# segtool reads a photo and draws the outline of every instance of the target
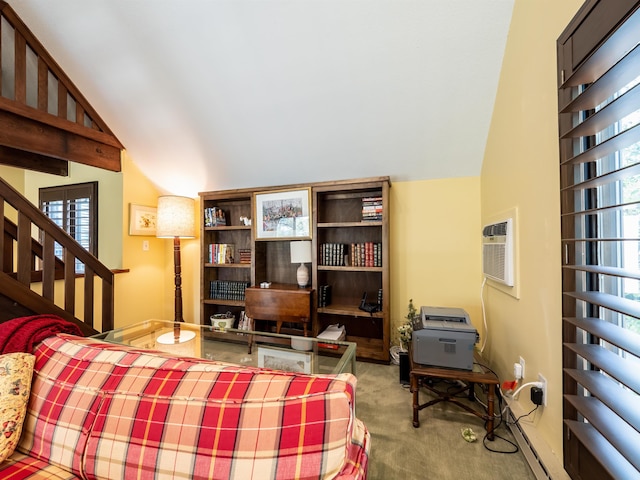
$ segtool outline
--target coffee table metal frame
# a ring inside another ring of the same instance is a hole
[[[256,347],[279,349],[293,352],[305,352],[313,356],[316,370],[308,373],[337,374],[347,372],[356,374],[356,342],[337,341],[265,332],[233,329],[229,328],[222,330],[213,327],[180,322],[180,330],[195,332],[195,350],[188,355],[203,358],[210,358],[238,364],[246,364],[247,359],[256,354]],[[166,351],[170,351],[155,341],[162,334],[174,331],[174,322],[163,320],[148,320],[95,335],[91,337],[112,343]],[[254,358],[252,366],[258,366]],[[292,341],[298,347],[292,348]]]

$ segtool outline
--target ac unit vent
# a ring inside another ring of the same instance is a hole
[[[502,236],[507,234],[507,221],[499,223],[485,226],[483,230],[483,236]]]
[[[505,221],[484,226],[483,231],[483,272],[486,277],[509,286],[514,286],[513,275],[513,243],[512,220],[511,218]]]

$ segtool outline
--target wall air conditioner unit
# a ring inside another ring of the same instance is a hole
[[[510,218],[504,221],[484,226],[483,231],[483,274],[488,278],[509,286],[514,286],[513,249],[513,219]]]

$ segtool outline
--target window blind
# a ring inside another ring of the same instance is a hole
[[[96,230],[97,220],[97,182],[44,188],[40,189],[40,208],[54,223],[64,230],[84,248],[93,254],[97,255],[97,234]],[[56,243],[54,247],[55,256],[63,260],[63,251],[62,246]],[[84,265],[76,259],[75,273],[84,273]]]
[[[572,478],[640,478],[640,314],[640,11],[637,2],[620,3],[603,16],[604,8],[611,7],[611,2],[589,1],[558,41],[560,174],[562,254],[564,459],[566,469]],[[597,15],[599,22],[589,21]]]

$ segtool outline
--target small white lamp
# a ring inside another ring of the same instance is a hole
[[[306,287],[309,281],[309,273],[308,268],[303,264],[312,262],[311,241],[295,241],[290,243],[291,259],[291,263],[299,263],[300,265],[297,270],[297,282],[300,288]]]
[[[174,342],[179,343],[181,339],[180,322],[183,322],[182,305],[181,274],[180,245],[180,238],[195,238],[195,221],[194,208],[195,202],[193,198],[178,196],[162,196],[158,198],[157,211],[156,236],[160,238],[174,238],[175,304],[174,331]],[[192,332],[184,332],[188,334]]]

